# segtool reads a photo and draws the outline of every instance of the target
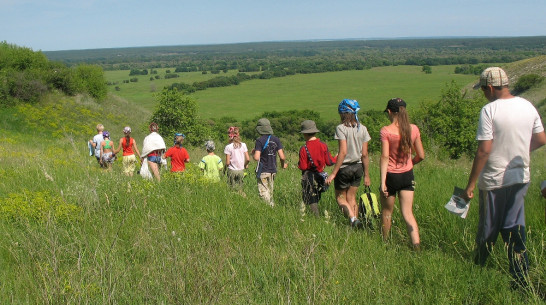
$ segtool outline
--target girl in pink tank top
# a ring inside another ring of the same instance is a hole
[[[412,242],[413,248],[419,250],[420,240],[418,226],[413,213],[414,181],[413,170],[413,166],[423,160],[425,156],[418,127],[414,124],[410,124],[405,102],[399,98],[389,99],[385,112],[388,113],[391,124],[382,128],[380,132],[381,140],[381,149],[380,172],[381,182],[380,186],[382,210],[382,233],[384,241],[388,238],[391,226],[396,194],[399,194],[399,199],[402,215]]]

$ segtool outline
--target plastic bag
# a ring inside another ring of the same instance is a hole
[[[146,157],[142,162],[142,164],[140,170],[140,175],[145,179],[152,179],[153,177],[153,176],[149,169],[147,159]]]

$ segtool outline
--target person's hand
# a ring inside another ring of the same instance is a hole
[[[288,164],[289,163],[285,162],[283,164],[283,169],[287,169],[288,168]]]
[[[371,185],[371,181],[369,176],[365,176],[364,179],[364,181],[363,182],[365,186],[369,187]]]
[[[330,174],[326,180],[325,179],[325,184],[330,185],[331,183],[334,179],[336,175],[334,174]]]
[[[473,194],[474,186],[467,186],[464,192],[461,196],[465,201],[470,201],[474,196]]]
[[[389,194],[388,193],[387,186],[384,184],[382,184],[380,188],[381,194],[383,197],[387,198]]]

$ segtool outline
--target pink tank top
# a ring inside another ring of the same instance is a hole
[[[412,169],[413,167],[411,149],[409,155],[403,155],[399,152],[400,140],[400,135],[391,133],[386,126],[381,129],[380,133],[381,141],[387,141],[389,145],[389,161],[388,165],[387,172],[392,173],[403,173],[408,171]],[[413,143],[420,135],[419,128],[415,125],[411,123],[411,142]]]

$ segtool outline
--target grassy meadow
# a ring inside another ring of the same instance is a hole
[[[250,119],[266,111],[304,110],[309,109],[316,111],[325,119],[337,119],[336,105],[344,98],[357,99],[364,110],[372,109],[376,110],[383,109],[387,100],[394,97],[402,97],[411,105],[417,105],[422,102],[438,100],[447,83],[454,81],[461,86],[477,80],[477,76],[454,74],[454,66],[432,66],[432,74],[424,74],[419,66],[390,66],[358,71],[349,71],[309,74],[301,74],[279,78],[246,81],[236,86],[221,88],[211,88],[192,94],[197,100],[201,118],[218,118],[224,116],[230,116],[239,119]],[[119,81],[120,91],[114,91],[115,86],[109,86],[110,91],[151,111],[155,106],[153,92],[175,82],[192,83],[218,76],[209,73],[204,75],[199,72],[178,73],[180,78],[149,81],[150,76],[138,76],[139,82],[124,84],[120,81],[128,78],[129,71],[105,71],[107,81]],[[234,70],[226,74],[219,73],[227,76],[235,74]],[[159,75],[164,75],[164,69],[158,69]]]
[[[206,151],[198,148],[189,148],[191,162],[185,175],[173,176],[165,170],[160,184],[121,174],[121,160],[116,161],[111,172],[101,170],[93,157],[88,156],[86,141],[93,136],[95,124],[102,122],[111,133],[114,141],[120,139],[123,126],[132,125],[139,148],[145,135],[140,127],[150,114],[149,107],[112,96],[100,103],[84,97],[69,98],[52,95],[34,107],[21,106],[0,110],[0,235],[0,304],[15,304],[335,304],[542,304],[538,294],[545,291],[546,271],[544,199],[539,196],[538,184],[546,175],[546,151],[542,149],[532,155],[532,185],[526,200],[528,241],[531,263],[530,276],[533,288],[523,292],[511,291],[506,255],[500,240],[485,268],[475,266],[471,259],[478,214],[477,200],[473,200],[467,220],[447,213],[443,206],[450,198],[453,186],[464,186],[471,166],[470,159],[441,161],[432,154],[415,168],[417,185],[414,210],[420,227],[422,252],[413,252],[399,210],[395,211],[391,240],[384,244],[378,230],[353,231],[337,207],[332,189],[326,193],[320,203],[321,217],[316,218],[301,210],[300,177],[295,152],[288,152],[289,169],[279,173],[275,185],[275,208],[269,207],[258,198],[256,184],[252,177],[253,161],[244,188],[246,198],[228,189],[225,183],[211,184],[204,182],[196,165]],[[376,76],[371,71],[333,73],[338,92],[352,92],[366,106],[365,80],[389,87],[388,67]],[[247,89],[264,98],[265,82],[261,90],[245,87],[263,85],[257,80],[234,87],[202,91],[202,102],[205,94],[230,97],[235,102],[236,90]],[[304,91],[318,95],[320,87],[308,79],[328,79],[322,74],[295,77]],[[415,85],[421,77],[438,77],[440,68],[433,67],[433,75],[424,75],[410,67],[395,67],[413,76]],[[372,188],[376,189],[379,178],[378,155],[371,155]],[[271,92],[283,93],[280,84],[291,79],[269,79]],[[392,95],[385,90],[376,93],[381,102]],[[331,95],[323,101],[333,104],[342,96]],[[266,110],[257,107],[243,114],[249,116]],[[436,86],[429,83],[420,85],[421,91]],[[336,112],[324,105],[324,116]],[[349,75],[363,75],[360,83]],[[226,143],[217,143],[218,155]],[[424,94],[411,87],[414,95]]]

